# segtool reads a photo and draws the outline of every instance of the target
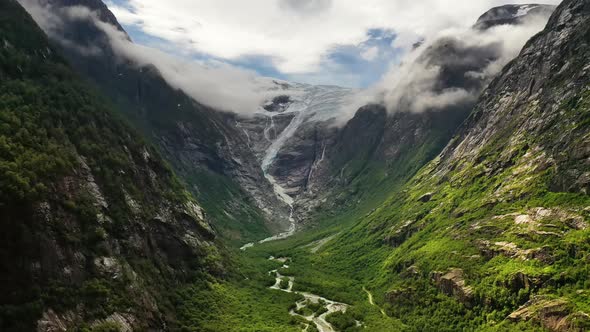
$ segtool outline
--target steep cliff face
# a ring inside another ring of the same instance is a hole
[[[289,211],[288,207],[274,195],[272,186],[266,179],[242,129],[235,126],[236,120],[235,115],[223,113],[202,105],[168,83],[153,65],[141,66],[132,59],[117,53],[108,34],[96,24],[96,20],[107,23],[124,33],[123,29],[105,5],[99,0],[21,0],[34,15],[39,6],[44,9],[34,17],[40,22],[46,14],[59,23],[44,27],[53,42],[60,46],[65,56],[75,69],[98,87],[129,120],[157,146],[189,189],[202,203],[204,208],[215,220],[215,226],[222,236],[237,243],[263,237],[287,228]],[[76,12],[86,10],[83,15]]]
[[[74,74],[32,19],[16,1],[6,0],[0,3],[0,116],[2,120],[0,135],[0,328],[4,331],[63,331],[78,328],[119,328],[123,330],[166,329],[174,324],[174,312],[171,302],[172,287],[193,279],[225,274],[215,234],[199,205],[183,187],[159,155],[104,105],[104,99],[98,96]]]
[[[348,241],[332,245],[327,259],[333,262],[350,261],[350,257],[362,257],[366,262],[379,255],[385,257],[384,265],[375,266],[379,276],[373,280],[373,286],[392,300],[386,304],[389,313],[422,330],[443,329],[454,324],[445,316],[458,314],[478,318],[465,322],[465,328],[544,329],[559,331],[585,331],[590,326],[587,303],[589,246],[590,200],[588,184],[590,152],[590,2],[586,0],[566,0],[560,5],[544,30],[529,41],[521,52],[485,90],[468,119],[438,158],[425,167],[391,199],[363,220],[360,227],[342,237]],[[438,303],[428,301],[438,291],[450,297]],[[394,295],[412,293],[411,299]]]

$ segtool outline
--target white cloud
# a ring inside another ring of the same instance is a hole
[[[509,3],[527,3],[520,0],[420,0],[253,0],[243,1],[229,0],[129,0],[125,7],[110,4],[110,8],[123,23],[136,25],[149,34],[174,42],[180,47],[209,54],[222,59],[235,59],[241,56],[262,54],[272,58],[276,67],[284,73],[293,74],[309,73],[318,70],[322,58],[335,45],[357,45],[366,39],[366,32],[373,28],[391,29],[400,35],[394,46],[410,47],[420,37],[426,37],[451,27],[466,27],[472,25],[481,14],[493,6]],[[556,4],[560,0],[550,0],[545,2]]]
[[[199,102],[219,110],[235,112],[244,115],[253,115],[266,101],[278,92],[269,91],[269,81],[259,77],[253,72],[222,63],[201,63],[193,61],[187,61],[155,49],[131,43],[124,34],[111,25],[94,20],[96,24],[109,36],[114,51],[121,57],[132,61],[140,66],[147,66],[154,65],[170,85],[183,91]]]
[[[361,53],[361,57],[366,60],[368,61],[372,61],[378,57],[379,55],[379,51],[378,47],[374,46],[365,50]]]
[[[482,90],[504,67],[507,63],[516,57],[526,42],[536,33],[543,29],[546,23],[546,17],[535,16],[528,19],[522,24],[515,26],[501,25],[482,31],[474,29],[446,29],[432,36],[421,46],[407,54],[400,64],[394,64],[379,83],[350,97],[341,113],[338,123],[342,124],[352,117],[360,107],[370,103],[379,103],[385,105],[390,112],[406,111],[415,112],[444,109],[456,105],[470,105],[475,102]],[[463,76],[462,83],[448,84],[449,71],[454,71],[454,75]],[[458,53],[446,49],[450,45],[457,45]],[[442,66],[446,66],[447,76],[443,76]],[[471,66],[475,66],[479,70],[467,70]],[[465,53],[459,50],[470,50]],[[487,59],[495,59],[488,63]],[[437,51],[433,52],[433,46]]]
[[[424,7],[422,3],[404,0],[388,1],[366,0],[370,3],[383,6],[373,8],[376,25],[371,26],[384,28],[385,20],[379,21],[377,13],[404,3],[408,10],[388,20],[396,22],[399,46],[410,47],[422,36],[429,36],[421,47],[408,53],[401,65],[394,65],[380,83],[353,96],[342,113],[341,122],[353,115],[359,107],[372,102],[383,102],[392,112],[401,109],[417,112],[444,107],[474,99],[480,91],[451,87],[441,91],[435,86],[439,80],[440,67],[419,60],[422,53],[439,38],[452,37],[471,47],[480,47],[497,52],[497,59],[481,70],[464,72],[465,76],[485,81],[497,74],[507,62],[513,58],[529,38],[543,27],[544,21],[533,21],[518,27],[501,26],[483,32],[470,29],[477,17],[499,1],[487,0],[483,10],[473,4],[457,5],[456,12],[474,12],[474,18],[462,25],[460,20],[449,24],[450,15],[448,10],[423,15],[423,21],[414,18],[413,10]],[[322,77],[321,71],[313,71],[308,67],[316,60],[306,63],[311,59],[323,55],[318,50],[335,42],[328,43],[329,37],[340,36],[328,18],[328,13],[349,0],[303,0],[300,4],[292,0],[284,0],[280,3],[257,0],[251,0],[254,7],[264,2],[269,6],[273,5],[291,20],[313,22],[320,16],[325,22],[326,36],[313,39],[309,34],[311,48],[296,47],[309,32],[310,26],[292,27],[282,32],[294,38],[283,38],[283,43],[277,47],[273,46],[273,36],[279,39],[280,33],[269,31],[254,33],[259,21],[269,20],[262,11],[260,17],[242,17],[239,10],[231,9],[217,16],[226,18],[226,26],[212,16],[196,15],[189,20],[173,3],[177,2],[191,8],[198,6],[187,0],[169,0],[161,7],[151,0],[143,0],[141,5],[132,0],[136,13],[114,6],[116,14],[128,23],[138,23],[147,30],[160,31],[159,36],[189,49],[219,43],[219,51],[238,56],[243,52],[266,54],[261,50],[265,50],[276,59],[281,59],[286,67],[295,66],[293,77],[305,77],[323,82],[331,78]],[[113,49],[123,59],[131,60],[141,66],[155,65],[169,84],[183,91],[198,101],[217,109],[250,115],[257,110],[264,101],[273,96],[276,91],[269,91],[269,80],[257,77],[255,73],[218,62],[199,63],[180,59],[164,52],[131,43],[124,34],[112,26],[98,21],[92,12],[80,7],[70,7],[61,14],[73,19],[90,19],[109,36]],[[61,25],[61,18],[51,14],[51,10],[39,5],[43,0],[19,0],[50,35]],[[222,27],[223,32],[214,33],[215,38],[205,37],[199,42],[200,34],[193,32],[211,25]],[[236,33],[256,35],[255,40],[245,40],[229,33],[240,19],[244,22],[244,29]],[[150,23],[142,13],[153,11],[159,8],[163,10],[162,19]],[[375,59],[381,51],[375,47],[368,47],[360,55],[367,60]],[[332,79],[336,85],[338,80],[354,80],[354,73],[343,73]],[[358,12],[354,10],[341,17],[358,29],[352,14]],[[177,15],[178,26],[166,30]],[[69,47],[77,47],[64,38],[63,43]],[[210,0],[201,0],[199,4],[206,7]],[[93,50],[78,50],[84,54],[91,55]],[[292,54],[279,55],[286,49],[291,50]],[[210,6],[218,9],[224,7],[222,1],[216,6]],[[361,29],[359,34],[366,38],[366,30]],[[236,6],[243,10],[247,8],[240,2]],[[358,5],[368,11],[370,6]],[[259,43],[260,52],[254,52],[252,48],[257,49]],[[430,4],[436,6],[445,0]],[[194,43],[185,41],[194,37]],[[286,10],[295,12],[290,16]],[[187,29],[190,24],[195,30]]]
[[[75,50],[85,56],[95,56],[101,54],[101,50],[95,47],[91,48],[79,45],[66,37],[63,30],[66,22],[83,20],[91,22],[106,34],[113,50],[118,57],[118,61],[128,61],[139,67],[155,66],[165,80],[173,87],[181,90],[198,102],[222,111],[229,111],[245,115],[253,115],[267,100],[280,93],[272,90],[273,84],[270,79],[262,78],[250,71],[219,62],[211,62],[205,63],[185,60],[156,49],[132,43],[128,38],[126,34],[115,27],[98,19],[97,14],[86,7],[78,6],[59,8],[52,7],[43,0],[19,0],[45,32],[64,46]]]

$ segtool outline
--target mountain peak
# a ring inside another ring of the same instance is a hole
[[[512,4],[510,5],[506,5],[495,7],[489,10],[481,16],[479,18],[475,25],[476,29],[484,30],[498,25],[515,24],[521,24],[527,19],[534,17],[549,17],[557,7],[552,5],[536,4],[520,4],[516,5]]]
[[[46,3],[51,6],[62,7],[86,7],[97,15],[100,20],[106,23],[110,24],[114,26],[121,31],[125,31],[118,21],[115,16],[104,2],[100,0],[45,0]],[[42,3],[45,1],[40,1],[38,2]]]

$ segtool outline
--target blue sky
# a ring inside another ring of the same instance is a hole
[[[246,55],[233,59],[225,59],[203,52],[175,50],[175,45],[163,39],[147,34],[135,25],[122,24],[135,43],[157,48],[163,51],[182,57],[200,60],[215,60],[254,71],[260,75],[287,80],[305,83],[346,86],[356,88],[364,88],[378,82],[393,62],[397,62],[403,53],[402,49],[396,49],[391,46],[394,39],[394,33],[378,29],[367,31],[367,40],[360,44],[336,45],[323,56],[319,69],[312,72],[294,74],[281,72],[273,63],[271,56],[261,54],[257,55]],[[363,55],[367,48],[375,49],[375,55],[371,57]]]
[[[181,47],[174,43],[145,32],[139,24],[128,23],[122,20],[122,24],[135,43],[156,48],[180,57],[204,61],[218,61],[254,71],[260,75],[287,80],[315,84],[337,85],[358,88],[367,87],[379,81],[384,73],[388,70],[392,62],[397,62],[403,53],[401,49],[392,47],[395,36],[394,32],[383,29],[369,29],[366,33],[365,40],[356,44],[334,44],[326,53],[321,56],[319,67],[312,71],[299,73],[290,73],[282,71],[274,65],[272,56],[261,54],[254,54],[244,55],[234,58],[223,58],[201,51],[191,50]],[[114,0],[108,5],[115,4],[130,9],[127,0]]]
[[[312,72],[296,74],[283,73],[273,65],[270,57],[262,55],[245,56],[234,60],[224,60],[232,64],[253,70],[261,75],[308,83],[346,86],[362,88],[378,82],[389,67],[391,63],[397,61],[403,53],[401,49],[396,49],[391,46],[395,36],[392,32],[375,29],[367,32],[367,39],[360,44],[334,45],[322,58],[318,69]],[[367,50],[371,50],[371,54],[366,54]]]
[[[378,82],[393,64],[397,64],[415,42],[446,29],[463,28],[473,25],[479,16],[494,6],[509,3],[522,3],[528,0],[423,0],[419,1],[397,0],[231,0],[106,0],[107,4],[137,44],[158,48],[165,52],[201,61],[222,62],[254,71],[260,75],[307,83],[336,85],[363,88]],[[556,4],[560,0],[547,0]]]

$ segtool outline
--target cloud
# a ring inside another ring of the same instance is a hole
[[[266,101],[278,93],[269,90],[268,81],[257,76],[254,72],[242,69],[220,62],[199,63],[194,61],[188,61],[170,55],[161,51],[132,43],[127,40],[123,34],[112,26],[101,22],[95,22],[109,37],[114,51],[121,57],[132,61],[139,66],[155,66],[170,85],[183,91],[199,102],[219,110],[232,112],[244,115],[251,115],[258,110]]]
[[[269,58],[280,72],[287,74],[308,74],[321,70],[322,62],[336,45],[358,45],[367,39],[367,31],[376,28],[393,30],[398,36],[393,46],[408,49],[421,38],[432,36],[441,30],[453,27],[457,28],[470,26],[480,15],[493,6],[508,3],[526,3],[528,0],[423,0],[419,1],[409,0],[251,0],[245,1],[223,0],[167,0],[116,0],[111,0],[109,7],[123,23],[136,26],[146,33],[173,42],[181,47],[208,54],[221,59],[235,60],[243,56],[261,55]],[[550,4],[560,0],[549,0]]]
[[[546,23],[545,19],[530,20],[519,26],[500,26],[485,30],[471,29],[475,19],[465,26],[455,27],[444,19],[452,16],[443,11],[438,22],[422,25],[409,19],[396,30],[374,28],[364,31],[360,41],[353,46],[331,44],[330,52],[320,58],[317,70],[291,73],[290,77],[310,82],[321,83],[329,82],[337,86],[340,81],[356,85],[361,78],[351,68],[359,71],[378,59],[376,70],[383,70],[399,53],[395,47],[408,47],[407,54],[400,64],[394,64],[379,83],[351,97],[339,120],[343,122],[352,116],[358,108],[368,103],[384,103],[391,112],[402,111],[419,112],[442,109],[455,105],[472,103],[491,78],[495,76],[508,61],[515,57],[526,41]],[[98,20],[95,14],[82,7],[69,7],[60,14],[71,20],[90,20],[108,36],[109,42],[118,56],[142,66],[155,65],[168,83],[190,95],[197,101],[217,109],[244,114],[253,114],[267,100],[277,94],[269,80],[258,77],[254,72],[236,67],[214,58],[207,61],[190,61],[178,58],[164,52],[131,43],[125,34],[114,27]],[[21,0],[45,30],[56,36],[63,17],[52,17],[51,13],[56,13],[45,6],[38,6],[43,0]],[[139,22],[141,8],[131,0],[123,9],[129,22]],[[305,10],[319,6],[315,1],[296,4],[287,2],[281,6],[301,6],[290,10]],[[386,3],[405,3],[408,7],[408,17],[413,17],[412,11],[423,6],[414,2],[399,0]],[[205,16],[191,18],[193,26],[200,29],[209,24]],[[249,63],[277,61],[275,56],[251,56]],[[180,19],[172,34],[186,35],[190,33]],[[241,43],[239,36],[224,36],[223,40]],[[425,33],[430,27],[439,25],[447,27],[434,32]],[[333,12],[342,2],[325,3],[330,5],[328,12]],[[147,8],[152,8],[151,0],[142,0]],[[414,49],[416,41],[424,39],[423,45]],[[83,54],[92,55],[91,50],[78,49]],[[462,12],[468,8],[472,10],[478,6],[464,5]],[[184,45],[189,48],[200,43],[195,41]],[[63,38],[62,43],[71,47],[84,47],[77,45],[67,45],[68,41]],[[232,22],[231,17],[237,13],[229,12],[227,22]],[[416,24],[414,32],[408,33],[412,24]],[[243,45],[256,45],[256,41],[249,41]],[[476,17],[485,12],[478,9]],[[164,37],[163,42],[175,44]],[[259,0],[252,0],[255,8]],[[367,0],[378,5],[378,0]],[[384,4],[382,9],[390,8]],[[166,8],[174,7],[169,3]],[[265,39],[263,33],[259,38]],[[429,14],[421,14],[430,18]]]
[[[317,14],[325,11],[329,9],[332,5],[332,0],[279,0],[280,7],[284,9],[289,11],[293,11],[297,13],[308,15],[313,14]]]
[[[96,56],[101,55],[100,49],[93,45],[95,49],[92,53],[88,46],[81,45],[67,38],[68,23],[79,21],[87,21],[105,34],[108,43],[120,62],[129,62],[139,67],[156,67],[164,79],[172,86],[183,91],[197,101],[221,111],[229,111],[246,115],[250,115],[257,111],[264,102],[280,93],[272,90],[273,82],[269,79],[261,78],[251,71],[238,68],[222,62],[210,61],[206,63],[185,60],[155,49],[132,43],[126,33],[99,19],[97,14],[85,7],[78,6],[66,7],[52,7],[43,0],[19,0],[46,33],[65,47],[73,48],[84,56]]]
[[[417,48],[406,54],[402,61],[390,69],[379,83],[350,97],[338,123],[342,124],[352,117],[360,107],[370,103],[379,103],[385,105],[390,112],[418,112],[444,110],[450,107],[467,108],[471,107],[487,84],[502,70],[507,63],[516,57],[526,42],[536,33],[543,29],[548,19],[546,15],[527,17],[520,25],[500,25],[484,30],[468,28],[464,29],[457,28],[444,30],[433,36]]]
[[[51,6],[44,0],[18,0],[20,4],[24,7],[35,20],[39,26],[43,28],[47,35],[59,42],[62,46],[75,49],[81,54],[87,56],[93,56],[100,55],[103,51],[95,45],[80,45],[62,35],[60,30],[64,23],[62,16],[56,15],[50,10]],[[63,9],[62,14],[68,17],[72,20],[78,20],[90,16],[90,11],[88,8],[80,6],[72,6]]]
[[[361,53],[361,57],[367,61],[372,61],[376,58],[377,58],[379,54],[379,50],[377,47],[373,46],[368,48]]]

